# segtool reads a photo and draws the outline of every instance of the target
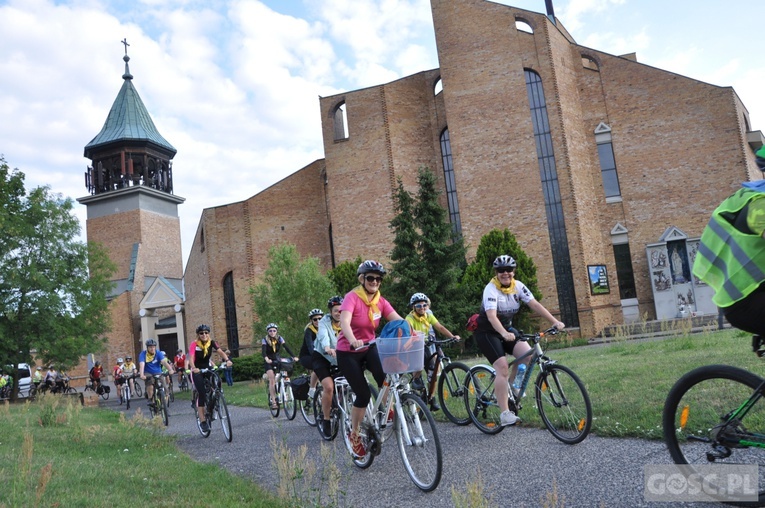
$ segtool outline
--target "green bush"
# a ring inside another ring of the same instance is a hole
[[[234,381],[239,381],[260,380],[265,371],[263,357],[259,354],[253,354],[251,355],[238,357],[232,359],[233,365],[233,370],[232,372]]]

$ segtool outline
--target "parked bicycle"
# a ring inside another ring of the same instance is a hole
[[[406,471],[417,487],[426,492],[434,490],[440,482],[443,464],[442,450],[434,419],[425,402],[410,390],[411,375],[405,372],[422,370],[424,338],[420,337],[377,338],[378,350],[386,376],[379,396],[373,392],[360,427],[360,436],[367,452],[363,457],[357,458],[354,454],[350,438],[351,426],[351,412],[355,397],[344,377],[335,379],[335,389],[340,411],[340,429],[347,449],[357,467],[368,468],[381,450],[382,443],[395,432],[400,454]],[[402,358],[395,358],[396,345],[418,340],[420,344],[411,348],[410,353],[405,353]],[[398,361],[386,361],[386,354],[390,358]]]
[[[194,391],[192,397],[194,410],[198,429],[201,435],[206,438],[210,435],[212,427],[211,423],[216,419],[220,421],[226,440],[231,443],[233,437],[230,417],[221,382],[217,369],[214,367],[210,369],[199,369],[204,377],[204,389],[206,394],[205,417],[208,424],[208,431],[203,431],[197,408],[197,401],[198,393]]]
[[[520,387],[516,390],[510,386],[513,380],[508,380],[509,409],[517,414],[521,411],[523,399],[534,371],[538,367],[540,371],[534,383],[534,401],[543,422],[549,431],[559,440],[568,444],[580,443],[589,433],[592,422],[592,410],[589,396],[583,383],[572,370],[555,362],[545,355],[540,343],[543,337],[557,334],[558,330],[553,327],[547,330],[533,334],[519,334],[518,340],[533,342],[533,346],[530,351],[511,362],[510,366],[531,357]],[[504,428],[500,423],[500,410],[494,390],[495,369],[487,365],[476,365],[470,369],[465,384],[465,404],[472,422],[484,433],[493,434],[501,432]]]
[[[675,464],[695,466],[706,466],[714,464],[758,465],[757,485],[750,485],[757,490],[758,502],[748,504],[754,506],[765,506],[765,417],[765,379],[741,368],[724,365],[708,365],[692,370],[680,378],[671,389],[665,402],[663,413],[663,432],[666,445]],[[762,339],[756,335],[753,339],[753,350],[763,357]],[[713,484],[708,493],[721,492]]]
[[[149,404],[150,413],[152,417],[159,416],[166,427],[169,423],[168,404],[168,396],[164,384],[160,378],[168,376],[171,374],[165,373],[151,375],[154,379],[154,386],[153,397]]]
[[[269,393],[269,407],[273,417],[278,417],[281,407],[284,407],[284,412],[288,420],[293,420],[296,415],[296,402],[292,390],[289,376],[292,374],[294,366],[294,360],[283,358],[280,361],[280,370],[275,377],[275,388],[277,401],[273,402]]]
[[[458,425],[468,425],[471,421],[464,402],[464,384],[469,370],[468,366],[460,362],[453,362],[443,351],[442,346],[448,346],[458,341],[454,338],[440,340],[431,340],[426,343],[425,350],[430,352],[424,363],[427,376],[423,381],[420,390],[411,390],[427,402],[433,394],[428,393],[428,385],[435,370],[436,363],[439,367],[439,377],[437,387],[438,401],[444,413],[450,421]]]

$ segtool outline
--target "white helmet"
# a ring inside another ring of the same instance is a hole
[[[116,361],[118,363],[124,363],[123,359],[122,357],[118,357]]]

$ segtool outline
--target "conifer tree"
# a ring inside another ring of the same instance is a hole
[[[421,258],[417,249],[420,242],[420,236],[416,229],[414,214],[415,204],[413,196],[404,188],[402,180],[398,178],[398,186],[393,196],[395,216],[390,222],[390,226],[394,233],[393,248],[390,257],[392,262],[389,275],[386,279],[383,293],[386,298],[401,315],[406,315],[405,311],[410,293],[421,286],[426,276]]]

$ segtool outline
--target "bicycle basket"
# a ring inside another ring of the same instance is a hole
[[[308,396],[310,385],[310,377],[305,374],[292,379],[291,383],[293,394],[295,399],[303,401],[308,400]]]
[[[411,336],[391,337],[379,337],[376,342],[379,356],[385,373],[390,374],[422,371],[424,364],[424,336],[420,334],[416,334]]]
[[[288,374],[286,375],[291,375],[293,371],[294,367],[294,360],[290,358],[289,359],[285,358],[281,358],[280,361],[281,370],[286,372]]]

